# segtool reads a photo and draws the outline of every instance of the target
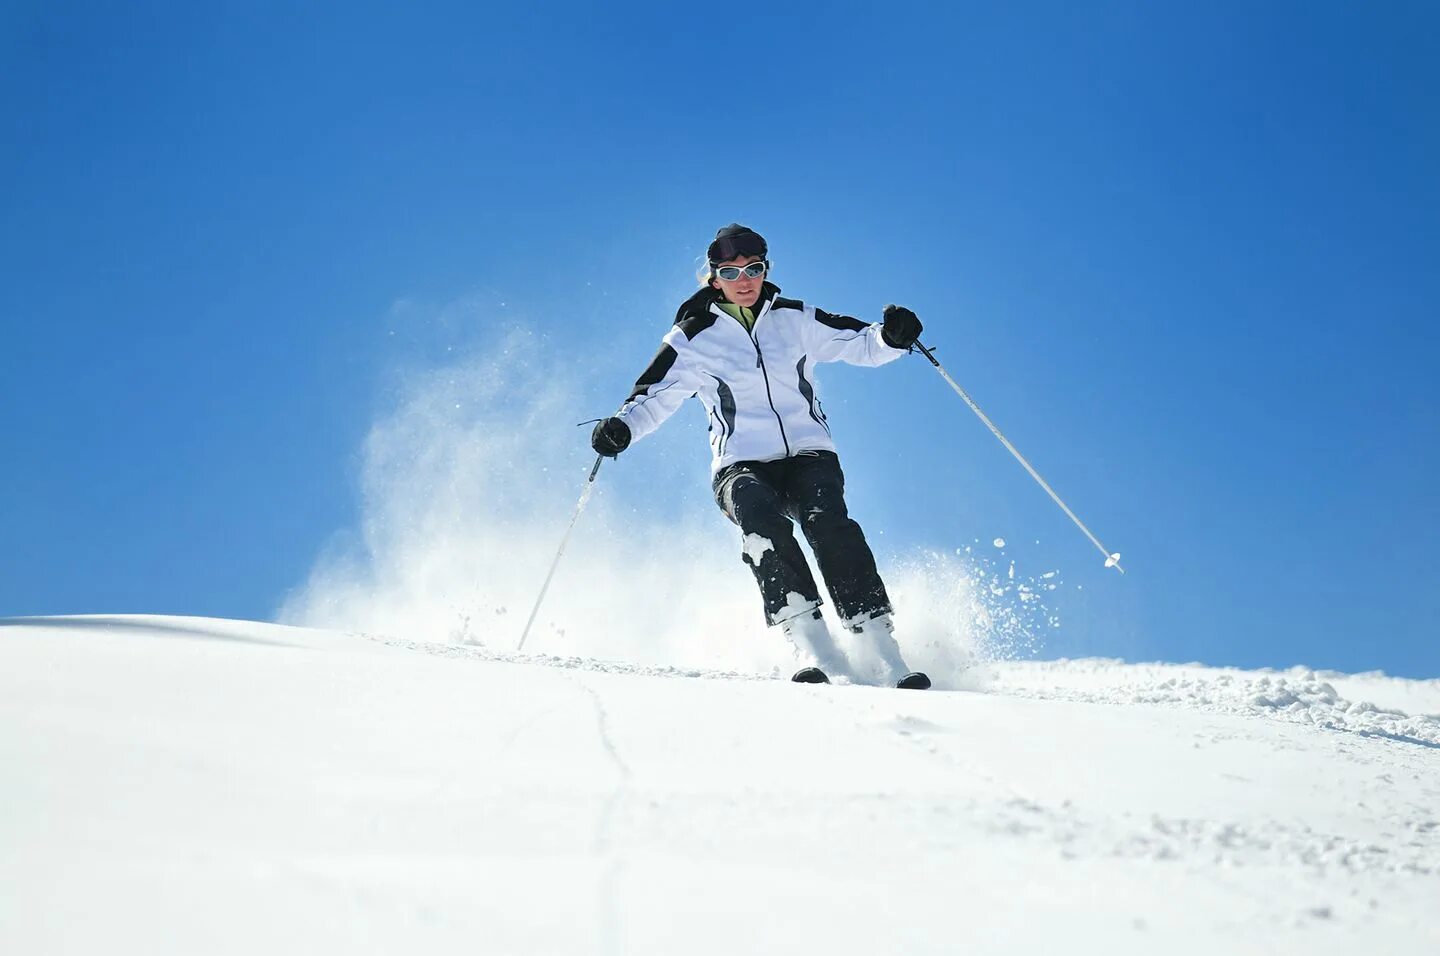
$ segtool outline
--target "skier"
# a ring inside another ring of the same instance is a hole
[[[811,547],[838,614],[847,629],[868,640],[884,667],[886,681],[904,687],[929,687],[929,678],[907,668],[893,635],[892,606],[861,528],[849,515],[843,496],[844,479],[815,383],[815,364],[832,361],[877,367],[905,355],[921,333],[920,319],[907,307],[886,306],[882,323],[869,324],[785,297],[767,278],[770,268],[766,241],[752,229],[734,222],[720,229],[709,247],[701,289],[679,306],[673,326],[624,405],[594,428],[590,442],[597,453],[612,458],[662,425],[690,395],[698,396],[708,413],[714,496],[723,513],[742,531],[743,559],[757,579],[768,624],[779,627],[801,655],[816,662],[794,675],[799,682],[826,682],[826,672],[850,673],[848,662],[821,618],[819,590],[793,532],[797,520]]]

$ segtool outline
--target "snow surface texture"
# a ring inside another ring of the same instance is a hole
[[[1440,953],[1440,681],[1092,661],[990,663],[987,693],[798,685],[738,669],[669,668],[578,656],[519,655],[479,645],[203,619],[116,617],[0,620],[0,953],[486,952],[491,953],[1198,953]]]

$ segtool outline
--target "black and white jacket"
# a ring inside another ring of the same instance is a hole
[[[814,368],[818,363],[840,361],[863,366],[881,366],[907,353],[884,343],[879,324],[868,324],[781,296],[779,288],[767,282],[757,303],[755,324],[750,331],[718,306],[719,292],[707,287],[683,304],[659,351],[637,383],[633,393],[616,414],[627,424],[635,441],[654,431],[691,395],[699,397],[708,414],[713,473],[735,462],[750,460],[770,461],[809,451],[835,450],[819,397]]]

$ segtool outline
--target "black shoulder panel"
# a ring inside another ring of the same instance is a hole
[[[776,295],[771,307],[772,309],[792,309],[798,311],[803,311],[804,307],[803,301],[784,297]]]
[[[702,316],[708,314],[710,305],[716,300],[719,292],[707,286],[699,290],[679,306],[673,324],[679,327],[686,319],[696,316]]]
[[[816,313],[816,319],[823,324],[835,329],[845,331],[860,331],[866,328],[867,324],[852,317],[841,315],[833,315],[817,308]]]
[[[637,381],[635,387],[627,401],[632,400],[645,393],[652,386],[663,380],[673,366],[678,354],[669,344],[662,344],[652,361],[642,375]]]
[[[678,323],[678,328],[688,339],[693,341],[696,336],[714,325],[719,317],[712,312],[707,312],[703,314],[687,317]]]

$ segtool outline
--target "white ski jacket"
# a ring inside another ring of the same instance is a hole
[[[738,461],[770,461],[807,451],[835,451],[818,391],[814,366],[823,362],[842,361],[861,366],[881,366],[907,353],[884,343],[879,324],[866,324],[849,316],[833,315],[800,301],[779,296],[779,288],[766,282],[751,331],[719,307],[715,290],[703,289],[680,307],[675,323],[632,394],[616,414],[629,427],[633,441],[652,433],[691,395],[699,397],[708,415],[713,474]]]

